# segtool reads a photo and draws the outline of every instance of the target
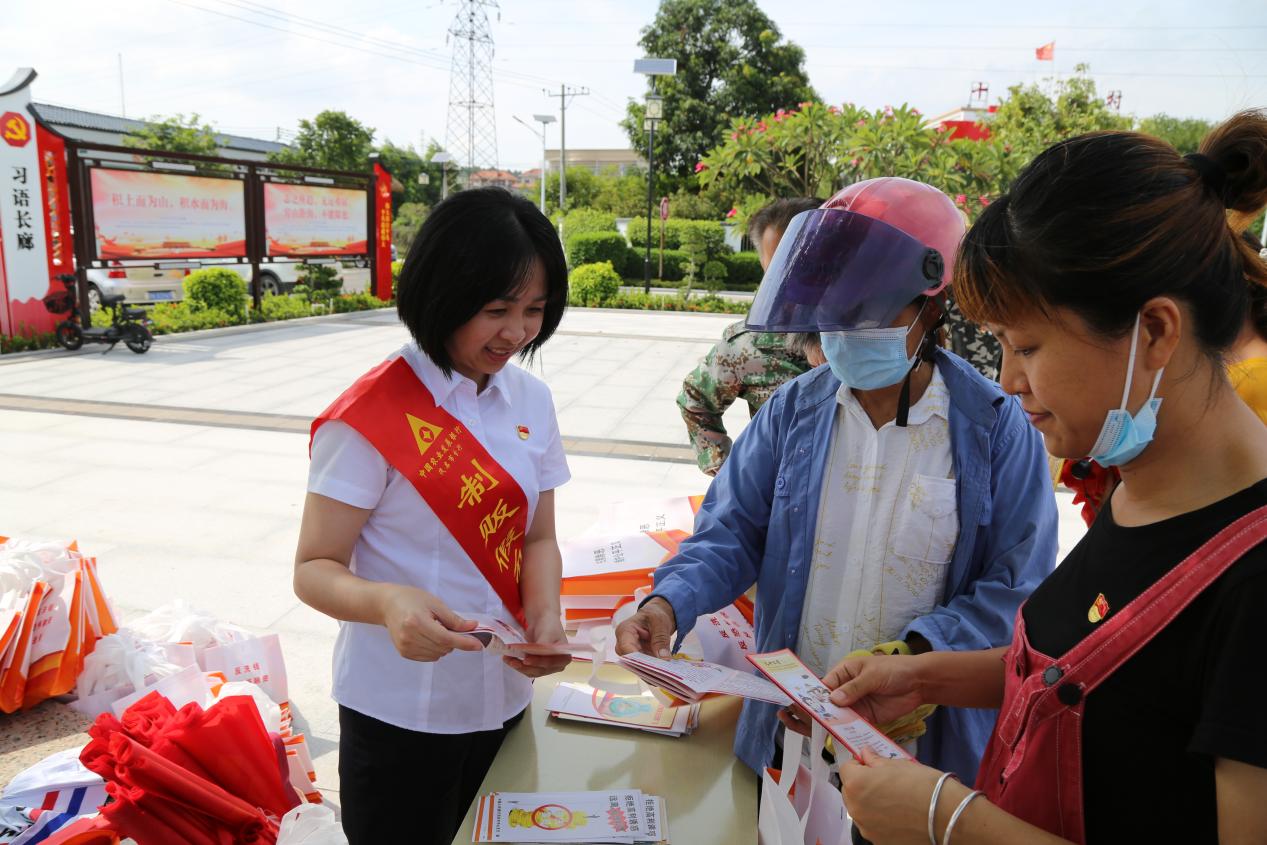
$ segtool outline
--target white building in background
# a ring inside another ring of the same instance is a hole
[[[596,174],[614,166],[622,175],[631,168],[645,169],[646,165],[645,160],[640,153],[630,149],[576,149],[568,148],[566,154],[568,167],[588,167]],[[559,148],[546,150],[546,160],[549,170],[554,171],[558,169],[559,161]]]

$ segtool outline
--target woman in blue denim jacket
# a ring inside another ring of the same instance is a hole
[[[693,536],[656,572],[654,593],[617,632],[618,650],[664,654],[676,628],[678,646],[700,615],[720,609],[756,584],[756,638],[761,652],[790,647],[821,676],[857,648],[911,651],[984,649],[1009,643],[1018,605],[1053,568],[1057,549],[1057,518],[1043,445],[1018,404],[964,361],[932,344],[942,318],[949,260],[963,232],[962,218],[947,197],[928,186],[900,179],[878,179],[850,186],[819,209],[794,218],[748,318],[751,327],[777,331],[821,331],[828,363],[781,387],[741,436],[703,502]],[[996,718],[994,711],[943,708],[932,715],[916,751],[920,760],[972,779]],[[746,700],[735,743],[737,755],[757,772],[774,759],[778,709],[771,705]]]

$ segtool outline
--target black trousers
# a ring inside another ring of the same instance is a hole
[[[508,731],[524,717],[522,712],[507,722],[501,729],[460,734],[432,734],[412,731],[385,723],[340,705],[339,771],[342,824],[350,845],[380,845],[387,842],[406,841],[420,845],[450,845]]]

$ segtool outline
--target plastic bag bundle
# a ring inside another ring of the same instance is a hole
[[[180,599],[176,599],[130,622],[128,627],[145,639],[161,643],[177,643],[191,645],[198,656],[208,649],[230,643],[254,638],[253,634],[241,627],[225,622],[202,610],[193,607]]]
[[[75,543],[50,543],[0,537],[0,711],[9,713],[31,707],[52,696],[64,694],[73,689],[84,662],[100,638],[116,632],[115,618],[98,581],[95,559],[83,556]]]
[[[348,840],[332,810],[328,806],[313,804],[304,804],[291,810],[283,816],[275,845],[348,845]]]

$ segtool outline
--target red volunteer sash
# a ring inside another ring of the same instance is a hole
[[[519,622],[524,622],[519,586],[528,513],[527,497],[515,480],[460,421],[435,404],[434,398],[403,357],[382,363],[361,377],[312,423],[310,441],[320,426],[328,420],[341,420],[363,435],[395,469],[407,479],[462,548]]]

